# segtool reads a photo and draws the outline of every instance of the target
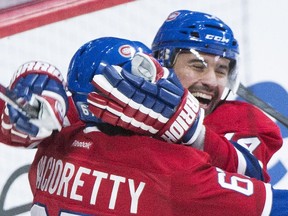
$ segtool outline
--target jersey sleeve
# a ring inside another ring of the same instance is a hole
[[[231,172],[236,172],[242,174],[248,174],[248,176],[255,177],[249,174],[249,169],[255,169],[251,165],[255,164],[255,160],[249,156],[249,152],[258,160],[258,164],[262,170],[258,173],[259,175],[263,174],[264,181],[269,182],[270,178],[267,171],[267,164],[274,153],[281,148],[283,142],[280,131],[277,125],[259,109],[247,103],[236,101],[229,101],[221,105],[211,114],[206,117],[204,121],[206,132],[204,146],[204,151],[210,154],[214,165]],[[239,145],[250,151],[246,152],[239,148]],[[237,145],[233,145],[233,143],[237,143]]]
[[[175,189],[176,197],[179,198],[174,204],[181,207],[181,215],[191,215],[191,211],[189,214],[189,207],[188,202],[192,202],[194,207],[193,211],[193,215],[246,215],[248,211],[250,215],[274,215],[270,213],[273,206],[278,203],[273,204],[273,197],[272,188],[270,184],[238,174],[226,172],[219,168],[214,167],[206,168],[206,170],[198,171],[191,170],[184,174],[182,179],[178,175],[178,181],[176,182],[181,184],[176,187],[172,187]],[[284,203],[278,206],[281,210],[282,213],[288,210],[283,201],[286,200],[285,196],[279,199]],[[223,214],[223,209],[225,209],[225,213]]]

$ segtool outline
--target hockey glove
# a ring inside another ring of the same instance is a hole
[[[38,110],[38,114],[36,117],[32,118],[14,107],[7,105],[2,116],[2,120],[1,127],[2,131],[6,136],[10,136],[12,142],[24,143],[28,145],[32,142],[41,140],[49,136],[55,130],[60,131],[63,125],[65,116],[68,108],[68,101],[66,93],[64,80],[59,70],[48,63],[36,61],[32,61],[22,65],[14,75],[14,76],[9,87],[17,97],[17,103],[27,103],[27,102]]]
[[[187,89],[184,89],[173,71],[170,71],[166,68],[162,68],[158,62],[150,56],[144,54],[136,55],[132,63],[132,74],[119,67],[107,65],[103,65],[100,69],[103,73],[94,76],[93,80],[93,84],[100,92],[91,92],[88,96],[89,109],[96,116],[100,118],[105,122],[125,128],[141,134],[150,135],[175,143],[183,143],[191,146],[200,133],[204,116],[204,111],[200,108],[199,103],[196,98],[189,93]]]

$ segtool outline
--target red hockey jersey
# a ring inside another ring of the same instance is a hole
[[[72,126],[64,128],[60,133],[56,133],[40,144],[31,168],[29,175],[30,182],[34,197],[34,204],[32,208],[32,215],[49,215],[53,216],[62,215],[150,215],[180,216],[187,215],[207,216],[240,215],[269,215],[271,207],[271,186],[255,179],[250,179],[241,175],[228,173],[210,165],[207,153],[185,146],[170,144],[143,136],[110,136],[101,132],[95,127],[86,127],[82,124],[77,124]]]
[[[247,149],[258,159],[263,170],[265,182],[269,182],[270,178],[267,172],[267,164],[274,153],[281,148],[283,140],[282,139],[279,127],[268,117],[260,110],[252,105],[244,102],[234,101],[226,101],[219,106],[209,115],[205,117],[204,122],[206,126],[206,132],[204,150],[211,155],[213,165],[220,167],[228,171],[244,174],[247,168],[247,163],[246,163],[242,153],[235,149],[227,139],[236,142]]]

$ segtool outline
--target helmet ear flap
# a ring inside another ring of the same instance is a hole
[[[228,76],[229,80],[229,84],[228,88],[235,94],[236,94],[240,83],[239,76],[239,72],[237,62],[236,60],[231,60],[229,67],[230,66],[229,78]]]

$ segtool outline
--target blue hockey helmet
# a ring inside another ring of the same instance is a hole
[[[85,121],[94,121],[98,122],[100,121],[91,114],[88,109],[87,98],[88,93],[95,91],[95,87],[91,83],[93,76],[102,72],[98,70],[100,63],[105,63],[111,65],[115,65],[120,66],[127,71],[131,71],[131,61],[135,53],[139,52],[143,52],[147,54],[151,54],[151,50],[147,46],[140,42],[136,41],[132,41],[125,39],[113,37],[101,37],[86,43],[79,48],[71,59],[70,64],[68,69],[67,78],[68,89],[72,94],[73,99],[75,104],[77,108],[81,119]]]
[[[181,50],[195,50],[199,52],[206,53],[227,58],[231,60],[229,78],[228,88],[234,92],[237,90],[239,82],[238,81],[238,74],[237,65],[239,50],[238,42],[234,37],[233,33],[229,26],[224,23],[223,21],[216,17],[205,13],[186,10],[177,10],[179,11],[172,12],[164,22],[157,33],[152,44],[152,51],[154,56],[166,67],[173,67],[177,53]]]

